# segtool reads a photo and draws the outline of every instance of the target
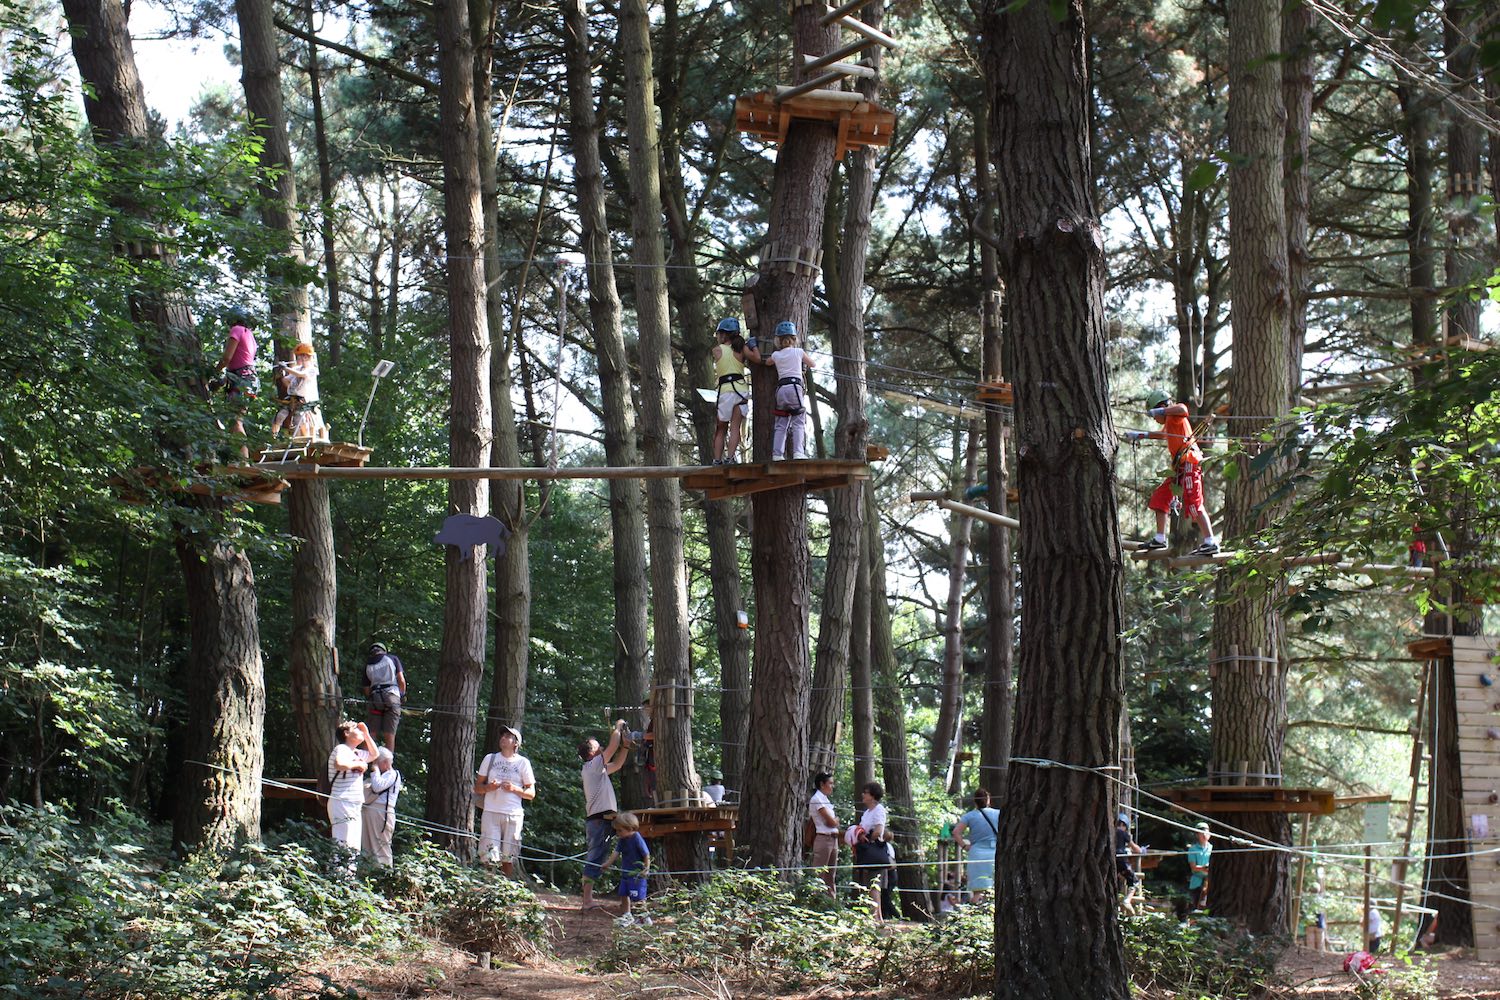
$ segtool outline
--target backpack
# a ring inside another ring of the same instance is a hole
[[[802,845],[804,850],[811,850],[815,843],[817,832],[817,828],[813,819],[810,817],[804,820],[802,832]]]

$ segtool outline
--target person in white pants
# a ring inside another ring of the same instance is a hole
[[[804,374],[813,368],[814,363],[804,350],[797,346],[797,332],[794,322],[782,321],[775,328],[776,349],[765,362],[776,368],[777,384],[774,409],[775,419],[771,460],[781,460],[785,455],[789,432],[791,440],[791,459],[803,458],[807,418]]]
[[[373,860],[378,866],[389,867],[393,862],[392,843],[396,821],[395,805],[402,786],[401,774],[393,767],[393,753],[388,747],[379,747],[373,766],[367,773],[362,816],[362,853]]]
[[[360,722],[344,721],[337,728],[338,742],[330,753],[328,760],[328,775],[331,787],[328,808],[333,838],[358,854],[362,841],[361,815],[364,803],[363,776],[377,748],[366,726]]]
[[[530,761],[518,753],[521,740],[520,729],[502,724],[498,738],[499,750],[483,758],[475,777],[474,793],[483,796],[480,847],[481,856],[491,864],[499,864],[503,873],[509,877],[520,852],[521,834],[524,817],[523,802],[535,799],[536,781]]]

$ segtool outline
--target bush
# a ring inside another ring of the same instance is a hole
[[[674,889],[648,902],[655,926],[620,929],[599,964],[605,971],[663,969],[690,975],[710,972],[746,980],[773,979],[780,985],[794,986],[812,982],[860,985],[890,947],[875,934],[875,924],[867,908],[840,909],[830,901],[820,880],[789,885],[768,872],[732,872],[716,876],[706,883]]]
[[[461,946],[519,957],[537,954],[546,940],[543,909],[526,887],[459,864],[451,856],[427,845],[405,854],[390,872],[361,867],[369,878],[355,877],[331,840],[307,826],[294,826],[275,842],[246,846],[228,856],[199,855],[179,863],[171,859],[165,837],[122,810],[86,827],[75,823],[61,809],[0,808],[0,992],[39,997],[82,996],[139,1000],[188,996],[230,999],[260,997],[305,975],[305,968],[334,951],[375,950],[374,939],[404,941],[429,928]]]
[[[1207,917],[1197,917],[1185,924],[1166,914],[1149,913],[1127,920],[1123,926],[1128,971],[1135,987],[1145,996],[1203,996],[1227,1000],[1262,996],[1276,978],[1275,965],[1284,943],[1271,938],[1257,938],[1240,933],[1228,921]]]

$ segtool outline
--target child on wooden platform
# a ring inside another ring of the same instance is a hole
[[[805,402],[804,373],[814,368],[814,363],[804,350],[797,345],[797,332],[795,324],[790,321],[781,321],[775,328],[776,348],[765,363],[776,368],[778,380],[775,401],[775,425],[773,437],[772,460],[781,460],[785,455],[789,433],[791,441],[791,459],[803,458],[807,415]]]
[[[318,379],[319,368],[315,350],[310,343],[299,342],[294,349],[294,360],[288,371],[288,396],[293,402],[277,416],[277,424],[281,423],[284,414],[290,417],[289,435],[293,438],[305,438],[317,441],[328,441],[327,428],[321,417],[320,395]],[[278,428],[273,425],[273,437]]]
[[[622,913],[615,921],[618,926],[629,926],[638,922],[649,927],[653,922],[648,914],[642,913],[637,917],[633,911],[633,904],[639,903],[643,909],[648,894],[647,879],[650,869],[651,855],[648,845],[639,832],[640,822],[632,812],[621,812],[611,821],[617,840],[616,849],[605,863],[606,869],[615,858],[621,859],[619,893],[624,901]]]
[[[1201,532],[1201,542],[1190,554],[1197,556],[1215,555],[1220,548],[1204,503],[1202,456],[1191,425],[1187,406],[1173,401],[1166,392],[1155,391],[1148,396],[1148,414],[1164,426],[1162,431],[1128,431],[1125,436],[1132,444],[1150,438],[1164,441],[1172,463],[1172,474],[1152,494],[1147,506],[1156,514],[1156,534],[1139,548],[1141,552],[1166,548],[1166,523],[1168,514],[1181,512],[1184,507]],[[1180,501],[1174,492],[1177,485],[1182,488],[1183,495]]]
[[[755,347],[749,346],[741,334],[739,320],[731,317],[720,320],[716,331],[717,345],[712,350],[717,390],[717,420],[713,443],[712,465],[734,464],[739,447],[747,414],[750,391],[746,363],[761,363],[761,356]]]
[[[257,397],[260,386],[254,367],[257,350],[257,344],[248,314],[236,308],[229,315],[230,328],[221,357],[216,366],[216,374],[209,382],[210,389],[222,389],[233,413],[232,431],[241,436],[245,435],[243,416],[246,404]],[[241,453],[248,456],[248,449],[242,448]]]

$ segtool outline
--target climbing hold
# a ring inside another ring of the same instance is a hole
[[[1490,804],[1495,804],[1500,803],[1500,793],[1491,790],[1487,797],[1487,802]]]
[[[1486,738],[1490,740],[1495,740],[1500,739],[1500,728],[1494,727],[1489,727],[1486,731]]]
[[[1481,684],[1486,687],[1490,687],[1494,685],[1494,680],[1492,676],[1488,674],[1481,674],[1479,678]]]

